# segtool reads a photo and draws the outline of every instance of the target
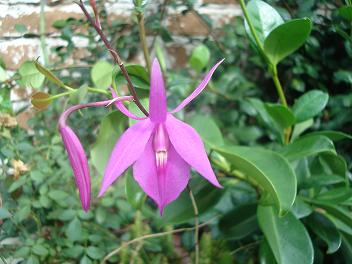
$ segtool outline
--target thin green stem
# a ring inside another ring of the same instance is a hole
[[[194,235],[195,243],[195,262],[193,263],[198,264],[199,262],[199,213],[198,208],[196,203],[195,198],[191,189],[189,185],[187,186],[189,193],[189,194],[192,204],[194,212],[195,233]]]
[[[279,96],[280,101],[285,107],[289,107],[288,106],[284,92],[282,86],[278,77],[277,69],[275,65],[272,72],[272,78],[274,82],[277,92]]]
[[[270,62],[264,51],[264,48],[261,42],[260,41],[255,29],[248,13],[244,0],[239,0],[240,4],[241,7],[246,20],[252,34],[259,50],[259,51],[268,64],[270,64]]]
[[[146,39],[145,27],[144,22],[144,16],[143,12],[138,12],[137,15],[138,22],[139,34],[140,39],[143,52],[148,72],[150,73],[151,67],[151,63],[149,51]]]

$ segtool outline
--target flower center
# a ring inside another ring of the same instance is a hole
[[[153,142],[153,146],[156,157],[156,164],[157,170],[162,170],[166,168],[167,161],[168,155],[168,151],[170,143],[167,133],[163,124],[158,124],[154,135]]]

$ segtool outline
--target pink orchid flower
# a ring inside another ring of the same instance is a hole
[[[61,115],[59,119],[59,130],[72,167],[75,179],[76,185],[79,191],[81,203],[84,210],[88,211],[90,206],[91,192],[91,185],[89,168],[87,159],[83,148],[81,143],[79,139],[72,129],[65,123],[70,114],[82,108],[89,107],[97,107],[106,106],[114,102],[120,102],[123,106],[122,101],[128,101],[132,100],[132,96],[126,96],[124,97],[116,97],[115,99],[111,100],[82,104],[73,106],[64,111]]]
[[[165,206],[175,200],[186,187],[190,178],[190,168],[193,168],[201,175],[212,184],[217,187],[221,187],[212,169],[209,161],[202,141],[195,129],[183,122],[175,118],[172,114],[181,110],[195,98],[206,86],[217,67],[221,64],[223,60],[219,62],[208,72],[203,80],[195,90],[180,105],[170,112],[167,112],[167,104],[163,78],[159,63],[155,58],[152,67],[150,85],[150,101],[149,108],[150,112],[148,117],[140,118],[131,113],[125,108],[121,102],[115,103],[119,110],[131,118],[140,121],[127,129],[117,142],[112,152],[106,168],[99,196],[102,196],[109,186],[118,178],[119,178],[128,167],[133,166],[133,174],[134,178],[145,192],[158,205],[161,215]]]

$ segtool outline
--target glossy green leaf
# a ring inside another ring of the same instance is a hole
[[[199,133],[204,142],[208,144],[211,148],[215,148],[217,146],[221,146],[225,143],[224,142],[221,132],[218,126],[212,118],[207,116],[197,114],[188,119],[188,123]]]
[[[291,161],[299,159],[310,156],[316,155],[322,153],[329,153],[336,154],[333,142],[325,136],[313,136],[309,137],[304,137],[297,140],[290,144],[283,147],[280,151],[281,154]]]
[[[216,188],[206,181],[200,178],[201,176],[197,175],[196,178],[190,181],[190,186],[194,195],[200,215],[210,210],[218,203],[224,192],[224,189],[220,189]],[[186,188],[179,197],[179,198],[166,207],[163,215],[161,220],[165,223],[169,223],[178,224],[185,223],[193,219],[194,219],[194,212],[189,193]]]
[[[311,240],[303,224],[291,213],[289,213],[283,217],[278,217],[274,207],[268,206],[258,206],[258,210],[257,213],[259,225],[264,233],[265,237],[268,242],[277,262],[279,263],[292,264],[313,264],[314,253]]]
[[[26,87],[31,87],[37,89],[39,89],[43,83],[45,78],[37,69],[33,61],[26,61],[21,65],[19,69],[19,73],[21,77],[21,84]]]
[[[98,134],[96,141],[91,149],[91,157],[93,165],[95,166],[100,174],[103,175],[105,168],[113,148],[117,140],[124,130],[126,122],[126,118],[123,114],[118,111],[113,111],[115,112],[110,113],[103,118]]]
[[[48,69],[46,68],[37,61],[34,61],[35,66],[40,73],[41,73],[52,82],[59,86],[60,87],[65,87],[65,84],[56,76]]]
[[[95,259],[99,260],[103,258],[104,256],[104,251],[100,248],[93,246],[89,246],[86,250],[87,255],[93,259]]]
[[[295,200],[294,204],[291,211],[297,219],[300,219],[306,217],[312,213],[313,211],[312,207],[304,201],[300,198],[302,197],[297,196]]]
[[[294,126],[293,131],[291,137],[291,141],[293,141],[297,138],[305,131],[310,128],[314,124],[314,120],[312,119],[308,119],[308,120],[298,123]]]
[[[316,213],[314,213],[308,218],[307,222],[309,226],[317,236],[321,239],[327,244],[328,248],[327,250],[327,254],[331,254],[335,252],[340,248],[341,244],[341,237],[337,229],[333,223],[327,218],[320,214]]]
[[[225,237],[236,240],[241,239],[247,236],[256,230],[258,226],[256,214],[257,206],[256,204],[246,204],[235,208],[224,215],[220,219],[219,224],[219,228],[223,233]]]
[[[300,185],[300,188],[304,189],[313,188],[317,188],[330,185],[338,184],[343,182],[344,180],[341,176],[332,174],[323,174],[321,175],[313,175],[309,178],[305,179]]]
[[[269,150],[258,148],[227,146],[219,148],[215,150],[225,157],[232,165],[236,169],[243,173],[245,178],[248,178],[264,191],[264,195],[268,197],[270,202],[274,203],[278,210],[280,215],[284,215],[290,209],[294,202],[296,194],[296,187],[297,183],[295,174],[293,170],[286,159],[277,153]]]
[[[352,197],[352,189],[344,187],[339,187],[341,188],[335,188],[328,191],[322,193],[315,197],[315,199],[320,201],[334,204],[338,204],[342,203]]]
[[[303,135],[306,136],[313,136],[320,135],[328,137],[331,141],[338,141],[346,139],[352,140],[352,136],[351,135],[338,131],[326,130],[324,131],[320,131],[312,132],[308,134]]]
[[[319,114],[325,107],[328,101],[329,97],[330,96],[326,93],[318,90],[312,90],[299,97],[294,104],[292,109],[297,121],[300,122],[307,120]]]
[[[339,15],[345,19],[349,21],[352,21],[352,6],[342,6],[344,7],[340,7],[338,10]]]
[[[130,64],[125,66],[126,69],[128,73],[135,88],[143,89],[144,90],[149,90],[149,75],[147,72],[145,68],[140,65],[134,64]],[[118,85],[127,84],[127,83],[120,70],[117,74],[115,80]]]
[[[282,105],[276,104],[270,104],[268,103],[264,105],[267,111],[274,121],[283,129],[289,127],[295,123],[295,117],[291,110],[288,108]]]
[[[284,22],[280,15],[275,9],[265,2],[260,0],[252,0],[248,2],[247,7],[248,14],[251,20],[255,30],[260,42],[263,44],[266,38],[273,29],[280,25]],[[245,25],[247,33],[254,42],[254,39],[247,23]]]
[[[192,50],[191,56],[189,60],[189,64],[190,64],[192,68],[198,72],[200,72],[205,68],[206,68],[209,62],[210,56],[210,52],[207,46],[206,46],[202,44]]]
[[[126,174],[125,179],[125,191],[127,199],[127,200],[135,209],[139,210],[142,206],[145,200],[145,195],[143,191],[133,177],[132,172],[130,169]]]
[[[273,65],[277,64],[286,57],[295,51],[303,45],[310,34],[311,30],[311,22],[308,18],[298,19],[291,20],[274,28],[266,38],[264,42],[264,51],[267,56]]]
[[[93,66],[91,70],[91,78],[96,88],[100,89],[104,89],[108,88],[111,84],[113,67],[109,62],[105,61],[97,61]]]
[[[352,258],[352,235],[341,233],[342,241],[342,247],[341,245],[342,252],[344,256],[345,262],[346,263],[350,262],[350,261]]]

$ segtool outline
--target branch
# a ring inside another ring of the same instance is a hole
[[[119,65],[120,68],[123,75],[127,82],[128,88],[130,92],[134,99],[134,101],[139,109],[147,116],[149,115],[147,111],[143,106],[139,100],[136,91],[134,87],[127,71],[119,55],[116,50],[114,50],[107,38],[103,32],[100,28],[95,22],[93,18],[90,16],[83,3],[82,0],[78,1],[80,2],[76,2],[79,6],[90,23],[94,28],[104,43],[106,47],[109,51],[115,63]]]

